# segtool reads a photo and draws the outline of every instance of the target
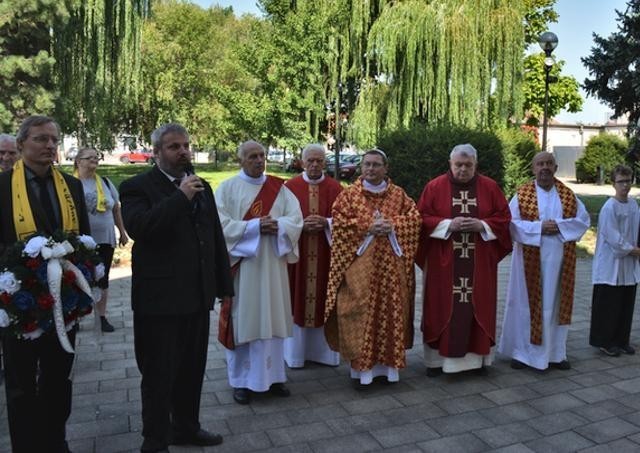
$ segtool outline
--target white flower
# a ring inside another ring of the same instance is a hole
[[[102,279],[105,275],[105,267],[103,263],[99,263],[95,268],[95,277],[96,281],[98,281]]]
[[[96,286],[91,289],[92,295],[92,297],[94,301],[94,303],[100,301],[100,300],[102,297],[102,289]]]
[[[40,253],[42,248],[47,244],[49,240],[42,236],[35,236],[28,241],[25,246],[23,253],[33,258],[37,257]]]
[[[10,319],[8,314],[4,309],[0,309],[0,328],[2,328],[6,327],[10,325]]]
[[[5,271],[0,274],[0,292],[5,292],[9,294],[13,294],[21,289],[21,281],[17,280],[15,274],[9,271]]]
[[[22,338],[32,340],[34,340],[38,338],[44,333],[43,329],[39,328],[38,328],[33,331],[30,332],[26,332],[22,334]]]
[[[97,245],[95,241],[91,236],[87,235],[82,235],[78,236],[78,238],[83,245],[87,248],[91,250],[92,250],[96,249]]]

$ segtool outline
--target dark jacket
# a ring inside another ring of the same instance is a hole
[[[0,173],[0,253],[7,246],[14,244],[17,240],[13,219],[12,191],[11,184],[11,177],[13,170]],[[79,180],[72,176],[62,173],[72,195],[79,219],[79,230],[80,234],[90,234],[90,228],[82,184]],[[37,197],[33,192],[29,184],[27,184],[27,192],[32,210],[36,226],[41,233],[48,235],[52,234],[53,230]]]
[[[124,181],[120,186],[120,197],[125,228],[134,241],[132,257],[132,308],[139,315],[165,315],[188,314],[211,309],[215,298],[233,295],[233,283],[230,272],[229,260],[214,198],[210,186],[205,183],[205,190],[197,196],[197,207],[155,166],[149,171]]]

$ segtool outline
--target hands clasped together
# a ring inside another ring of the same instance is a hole
[[[484,225],[479,219],[471,217],[463,217],[459,216],[452,219],[449,229],[452,232],[482,232],[484,229]]]

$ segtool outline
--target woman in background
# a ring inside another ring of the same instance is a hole
[[[105,270],[105,275],[98,283],[98,287],[102,289],[101,299],[96,303],[96,309],[100,317],[102,332],[113,332],[114,328],[106,318],[106,304],[108,296],[109,272],[112,262],[116,241],[114,226],[119,229],[119,245],[124,246],[129,240],[122,221],[118,192],[112,183],[105,177],[100,177],[96,172],[99,160],[99,156],[96,150],[91,148],[84,148],[79,150],[74,161],[75,176],[82,181],[89,218],[92,236],[98,245],[98,252],[104,262]]]

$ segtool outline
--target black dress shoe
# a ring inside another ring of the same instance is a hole
[[[289,389],[286,387],[284,383],[275,383],[270,386],[269,392],[277,396],[283,397],[287,397],[291,394]]]
[[[172,445],[183,445],[206,446],[212,446],[221,444],[224,441],[221,435],[209,432],[203,429],[201,429],[192,435],[188,436],[174,436],[171,442]]]
[[[626,354],[631,355],[635,354],[635,348],[629,345],[626,345],[619,348],[619,349]]]
[[[431,378],[440,376],[443,372],[442,367],[427,367],[426,372],[427,377],[431,377]]]
[[[568,360],[564,360],[560,362],[553,362],[549,363],[549,367],[560,370],[569,370],[571,369],[571,365],[569,361]]]
[[[251,393],[249,389],[245,388],[235,388],[233,392],[233,399],[239,404],[245,405],[250,403],[251,397]]]
[[[518,370],[527,368],[527,365],[524,363],[516,359],[512,359],[510,363],[510,367],[513,369],[514,369]]]

